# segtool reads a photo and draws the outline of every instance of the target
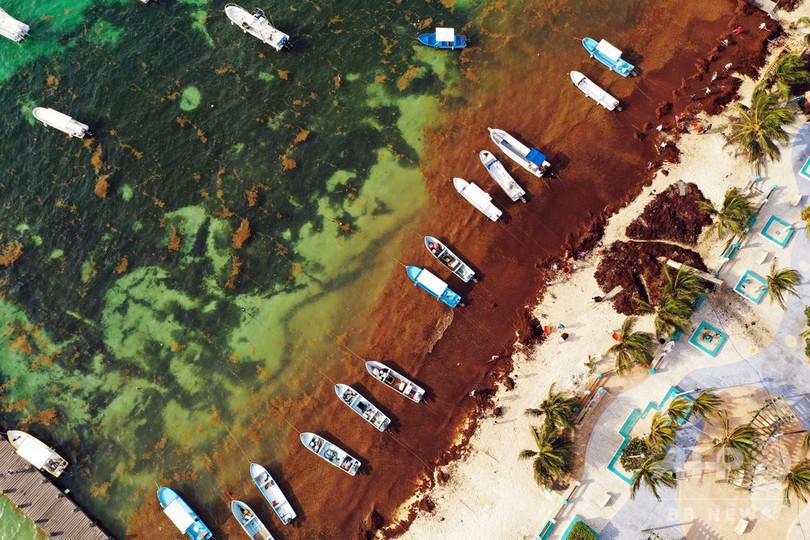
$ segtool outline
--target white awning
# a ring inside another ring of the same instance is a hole
[[[617,61],[621,57],[622,51],[621,51],[603,39],[599,43],[596,48],[600,52],[613,61]]]
[[[181,502],[176,499],[169,504],[164,510],[165,513],[169,518],[178,528],[181,532],[185,532],[193,523],[194,519],[183,506]]]
[[[38,468],[43,468],[45,464],[52,454],[51,450],[45,445],[33,437],[28,436],[17,449],[16,453],[33,465]]]
[[[454,28],[441,28],[437,27],[435,34],[437,42],[455,42],[455,37]]]
[[[423,269],[417,278],[417,282],[438,296],[442,294],[447,287],[447,284],[442,280],[428,271]]]

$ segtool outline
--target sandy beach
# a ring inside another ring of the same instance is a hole
[[[531,311],[537,323],[553,328],[543,344],[520,347],[513,357],[509,383],[499,385],[492,404],[502,410],[499,418],[490,409],[482,409],[474,432],[460,457],[435,471],[435,485],[402,507],[400,518],[414,517],[405,538],[534,538],[557,508],[563,507],[561,494],[545,492],[534,483],[529,463],[516,459],[521,449],[534,447],[529,427],[540,422],[523,414],[524,409],[538,406],[551,387],[580,394],[596,373],[610,370],[611,360],[604,353],[614,342],[610,334],[621,326],[625,316],[616,312],[608,301],[593,304],[589,298],[606,295],[593,276],[603,255],[593,248],[582,259],[567,263],[575,268],[569,275],[559,270],[547,276],[550,283]],[[663,395],[665,387],[651,381],[660,376],[677,380],[696,367],[732,361],[728,358],[706,361],[698,355],[690,358],[683,339],[676,346],[677,362],[667,359],[665,376],[637,368],[627,377],[609,377],[606,396],[576,434],[579,460],[571,481],[582,480],[585,494],[578,497],[578,506],[563,513],[564,517],[583,516],[599,532],[628,499],[627,485],[613,479],[604,467],[608,464],[591,449],[604,441],[595,440],[603,411],[619,400],[628,411],[648,400],[647,395]],[[727,122],[730,109],[710,118],[703,115],[696,121],[715,126],[703,135],[693,130],[676,138],[681,163],[664,165],[641,194],[607,221],[601,243],[606,247],[617,241],[629,241],[624,230],[641,214],[647,204],[679,180],[695,184],[716,207],[722,204],[724,194],[730,187],[747,188],[757,173],[729,147],[724,147],[724,139],[717,127]],[[731,290],[735,283],[727,283],[727,287],[710,295],[727,334],[735,336],[738,358],[762,350],[771,343],[785,316],[783,310],[765,300],[753,310]],[[794,179],[790,142],[782,149],[782,161],[768,164],[761,174],[764,189],[779,185],[767,205],[776,205],[795,222],[801,207],[793,204],[799,194]],[[763,275],[775,255],[781,267],[789,265],[791,245],[778,252],[756,241],[740,264],[750,264],[763,253],[769,254],[759,273]],[[710,269],[717,267],[726,244],[713,238],[701,240],[695,248]],[[767,537],[783,536],[794,518],[778,517],[767,530]],[[784,27],[810,11],[805,4],[792,13],[779,12]],[[750,99],[755,82],[745,76],[738,90],[743,103]],[[637,329],[653,331],[652,316],[638,318]],[[593,502],[607,491],[615,501],[603,508]],[[797,121],[789,131],[794,135],[806,119],[797,111]],[[706,531],[694,527],[686,536],[699,538]],[[672,135],[664,132],[658,141],[674,140]],[[564,342],[557,340],[563,330],[571,336]],[[734,532],[734,522],[717,537]],[[772,44],[768,63],[780,47]],[[728,279],[725,273],[740,270],[725,267],[720,277]],[[602,449],[605,455],[616,450],[615,446]],[[795,335],[785,341],[796,346]],[[801,225],[796,234],[805,235]],[[558,539],[560,530],[550,536]]]

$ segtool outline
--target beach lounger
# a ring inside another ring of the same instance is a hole
[[[612,495],[608,492],[604,492],[602,495],[598,496],[595,501],[598,506],[602,508],[606,507],[611,501]]]
[[[756,262],[761,264],[765,262],[769,256],[770,252],[766,250],[760,250],[760,251],[757,255]]]
[[[799,205],[802,201],[803,195],[799,194],[795,197],[795,198],[791,200],[791,207],[795,207]]]
[[[749,521],[747,518],[741,518],[737,524],[734,530],[738,536],[742,536],[748,529]]]

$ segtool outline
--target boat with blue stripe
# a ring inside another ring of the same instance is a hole
[[[250,472],[252,479],[283,524],[287,525],[291,524],[297,515],[285,495],[276,482],[266,469],[261,465],[253,462],[250,466]]]
[[[210,530],[182,498],[174,491],[170,488],[166,487],[159,487],[157,494],[160,504],[164,512],[180,531],[188,536],[193,540],[207,540],[213,538],[213,534]]]
[[[429,271],[416,266],[409,266],[406,268],[409,278],[413,280],[415,285],[421,287],[436,298],[449,306],[454,308],[460,305],[461,298],[460,295],[451,290],[445,282]]]
[[[547,156],[535,148],[527,146],[518,140],[509,133],[499,129],[488,128],[492,140],[498,147],[502,151],[509,157],[529,172],[537,177],[542,177],[551,165],[547,160]]]
[[[419,42],[427,46],[439,49],[459,49],[467,47],[468,42],[466,36],[462,35],[456,35],[453,28],[438,28],[437,26],[435,33],[426,33],[418,36]]]
[[[249,537],[254,540],[274,540],[268,529],[252,510],[248,505],[238,500],[233,500],[231,504],[231,509],[234,516],[242,528]]]
[[[597,43],[594,39],[586,37],[582,41],[584,47],[589,53],[591,57],[597,60],[608,68],[624,77],[632,76],[636,76],[635,67],[621,58],[622,51],[610,44],[604,39]]]

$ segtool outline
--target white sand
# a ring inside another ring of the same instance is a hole
[[[544,301],[534,309],[535,318],[555,328],[546,343],[531,350],[518,351],[515,355],[515,387],[513,391],[500,390],[497,397],[506,414],[499,420],[484,420],[471,439],[465,457],[442,468],[450,479],[424,494],[436,504],[433,512],[420,512],[404,538],[431,538],[535,539],[546,521],[561,503],[559,494],[544,493],[533,481],[530,462],[516,459],[520,450],[535,448],[529,427],[541,422],[523,414],[524,409],[537,406],[547,394],[551,383],[556,381],[558,390],[582,391],[594,372],[585,364],[590,356],[601,359],[595,370],[606,371],[613,362],[602,357],[614,342],[609,331],[620,328],[625,316],[616,313],[608,302],[598,305],[587,302],[591,297],[603,294],[593,276],[600,255],[591,253],[570,276],[561,273],[546,293]],[[651,189],[661,192],[679,179],[697,184],[705,197],[719,207],[728,188],[745,186],[753,176],[749,165],[742,159],[732,157],[716,127],[726,122],[723,117],[712,117],[713,131],[704,135],[689,133],[680,138],[681,164],[667,166],[670,175],[657,174],[650,188],[610,219],[603,240],[605,247],[616,240],[626,240],[623,231],[652,198]],[[626,500],[627,486],[604,470],[608,462],[592,463],[593,437],[590,442],[583,480],[586,503],[577,503],[574,514],[586,510],[597,513],[597,531],[622,507],[618,501],[603,509],[591,502],[608,490],[615,494],[614,499]],[[746,260],[720,274],[727,284],[722,291],[713,295],[713,303],[743,312],[754,308],[732,291],[739,276],[762,247],[776,253],[776,248],[756,245],[767,241],[749,232]],[[755,332],[741,329],[746,314],[726,318],[727,330],[750,334],[747,353],[768,344],[782,319],[782,310],[768,304],[767,298],[756,308],[761,324]],[[781,187],[767,204],[788,208],[796,193],[789,148],[783,148],[782,162],[768,165],[761,183],[768,187],[778,182]],[[716,267],[726,241],[702,241],[697,249],[710,269]],[[612,384],[629,387],[650,376],[638,368],[631,380],[612,377]],[[570,337],[565,343],[558,343],[557,323],[563,323]],[[638,319],[636,329],[652,331],[652,317]],[[790,21],[810,13],[810,8],[803,6],[788,16]],[[698,353],[692,366],[678,366],[684,374],[700,366],[701,359]],[[743,96],[750,96],[754,82],[746,81],[741,91]],[[583,455],[588,440],[576,439]],[[769,259],[756,271],[765,276]],[[781,255],[787,265],[790,244]],[[564,523],[551,537],[560,537]],[[805,120],[798,114],[798,121],[792,132]],[[612,388],[610,394],[615,399],[618,389]],[[606,485],[588,488],[585,483]],[[409,506],[405,504],[402,515],[407,515]],[[805,234],[800,225],[795,234]],[[607,418],[599,417],[597,423],[607,422]],[[686,347],[682,338],[677,346]],[[802,208],[791,209],[794,215]]]

